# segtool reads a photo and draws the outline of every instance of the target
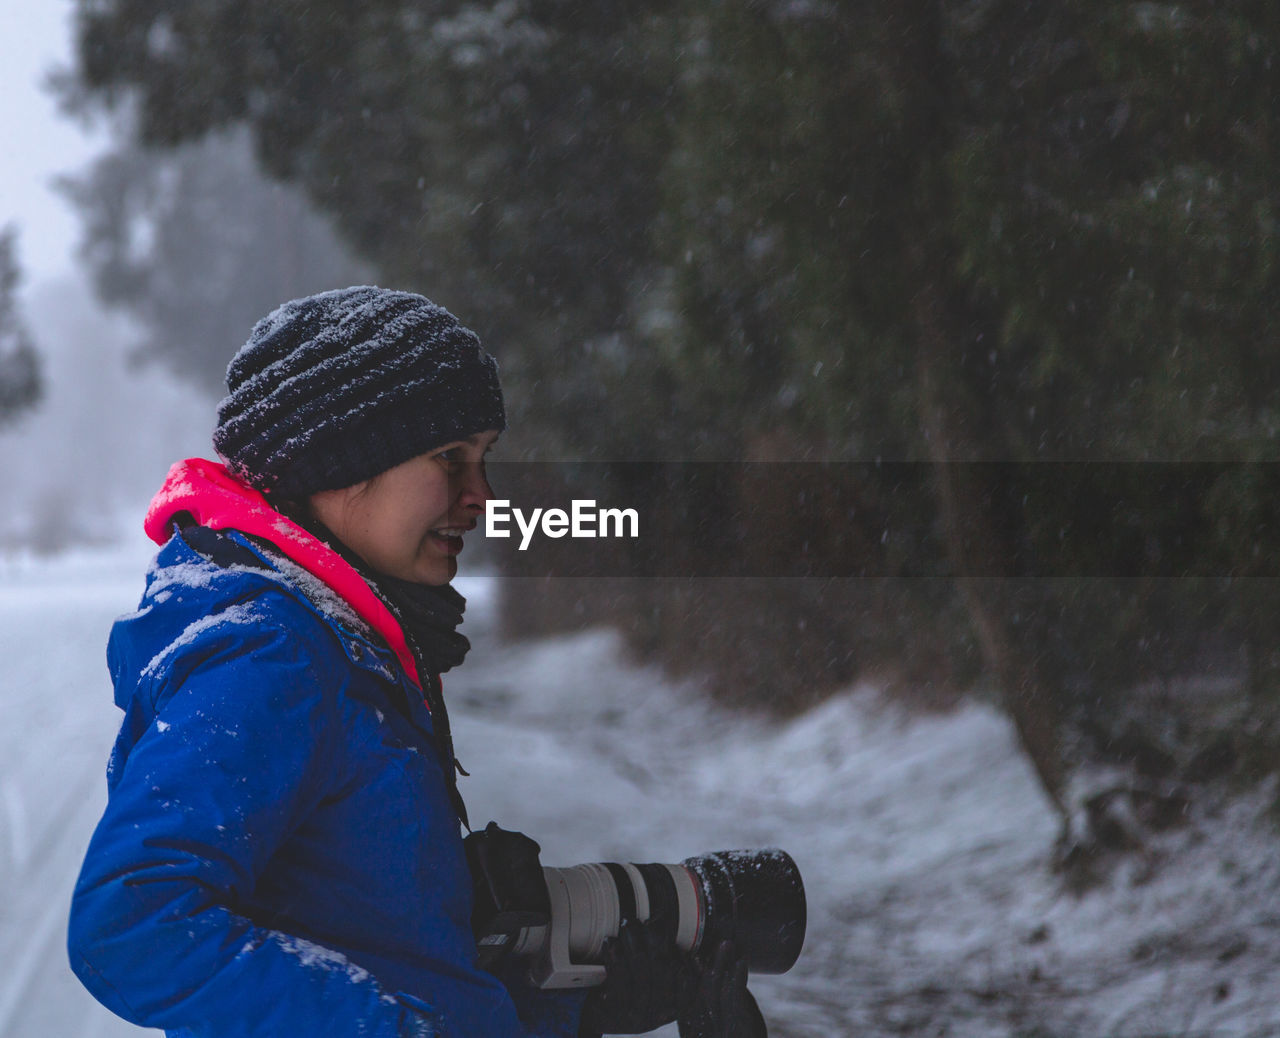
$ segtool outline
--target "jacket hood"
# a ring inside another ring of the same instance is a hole
[[[149,720],[151,707],[145,702],[133,703],[146,678],[161,671],[168,661],[204,634],[252,637],[261,615],[255,604],[265,590],[286,591],[279,577],[266,571],[241,566],[223,567],[203,557],[177,536],[161,550],[147,571],[145,590],[137,610],[114,620],[108,644],[108,663],[114,684],[116,705],[129,714],[134,708],[142,710]]]
[[[225,465],[202,458],[191,458],[172,465],[144,520],[144,530],[155,543],[165,546],[174,535],[176,518],[186,512],[197,524],[217,530],[227,529],[263,539],[321,583],[385,640],[412,681],[421,689],[422,680],[400,624],[360,574],[332,548],[273,508],[262,493],[234,477]],[[206,574],[201,581],[212,589],[210,578]],[[150,577],[148,595],[153,594]],[[203,609],[215,603],[204,602]]]

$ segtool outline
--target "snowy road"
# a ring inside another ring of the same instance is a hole
[[[104,764],[118,718],[106,676],[104,632],[112,617],[128,608],[141,586],[136,561],[107,557],[39,566],[7,566],[0,574],[0,888],[5,892],[0,922],[0,1033],[5,1038],[112,1038],[145,1033],[106,1013],[83,991],[65,964],[65,922],[70,893],[88,837],[105,801]]]
[[[1280,859],[1275,841],[1256,832],[1252,803],[1170,839],[1143,868],[1119,874],[1112,886],[1077,899],[1062,892],[1043,867],[1054,823],[1002,717],[979,705],[945,716],[909,719],[878,705],[871,691],[853,691],[786,725],[736,718],[705,706],[687,689],[621,661],[617,639],[602,631],[518,645],[496,645],[489,629],[494,583],[462,580],[474,649],[468,664],[446,678],[471,816],[534,834],[549,865],[598,860],[675,860],[711,849],[778,845],[790,850],[805,875],[810,904],[809,937],[798,967],[784,977],[752,980],[775,1035],[784,1038],[915,1035],[991,1038],[1133,1038],[1148,1036],[1263,1038],[1280,1035]],[[0,993],[0,1038],[115,1038],[143,1034],[97,1007],[68,972],[63,951],[66,904],[84,846],[104,799],[103,769],[117,721],[103,660],[110,618],[134,606],[147,553],[136,551],[35,563],[0,563]]]

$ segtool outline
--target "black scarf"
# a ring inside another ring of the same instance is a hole
[[[369,571],[362,563],[357,568],[388,607],[402,627],[421,674],[441,674],[462,663],[470,647],[468,639],[455,629],[462,623],[466,599],[450,585],[437,586],[420,584]]]

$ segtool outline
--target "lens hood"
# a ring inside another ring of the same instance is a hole
[[[698,943],[700,953],[711,956],[722,941],[730,940],[747,961],[751,973],[782,974],[791,969],[800,955],[806,930],[807,902],[799,869],[788,853],[778,849],[715,852],[686,859],[683,864],[699,878],[704,896],[703,931]]]

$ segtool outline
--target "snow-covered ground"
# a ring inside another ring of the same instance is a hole
[[[706,705],[687,687],[624,661],[617,638],[604,630],[514,645],[498,645],[491,630],[496,581],[463,578],[474,652],[466,665],[446,678],[471,816],[534,834],[549,865],[598,860],[671,861],[716,848],[782,846],[803,871],[810,903],[806,951],[789,975],[752,980],[775,1037],[912,1035],[963,1038],[1183,1038],[1280,1036],[1280,840],[1258,819],[1269,790],[1205,813],[1114,873],[1109,884],[1081,896],[1066,893],[1045,866],[1056,825],[1004,718],[979,704],[944,715],[909,717],[880,701],[872,688],[854,688],[788,724],[734,716]],[[103,768],[117,721],[103,661],[109,621],[135,604],[148,551],[140,546],[43,560],[0,560],[0,1038],[115,1038],[143,1034],[97,1007],[68,972],[62,946],[68,897],[88,835],[104,800]]]

